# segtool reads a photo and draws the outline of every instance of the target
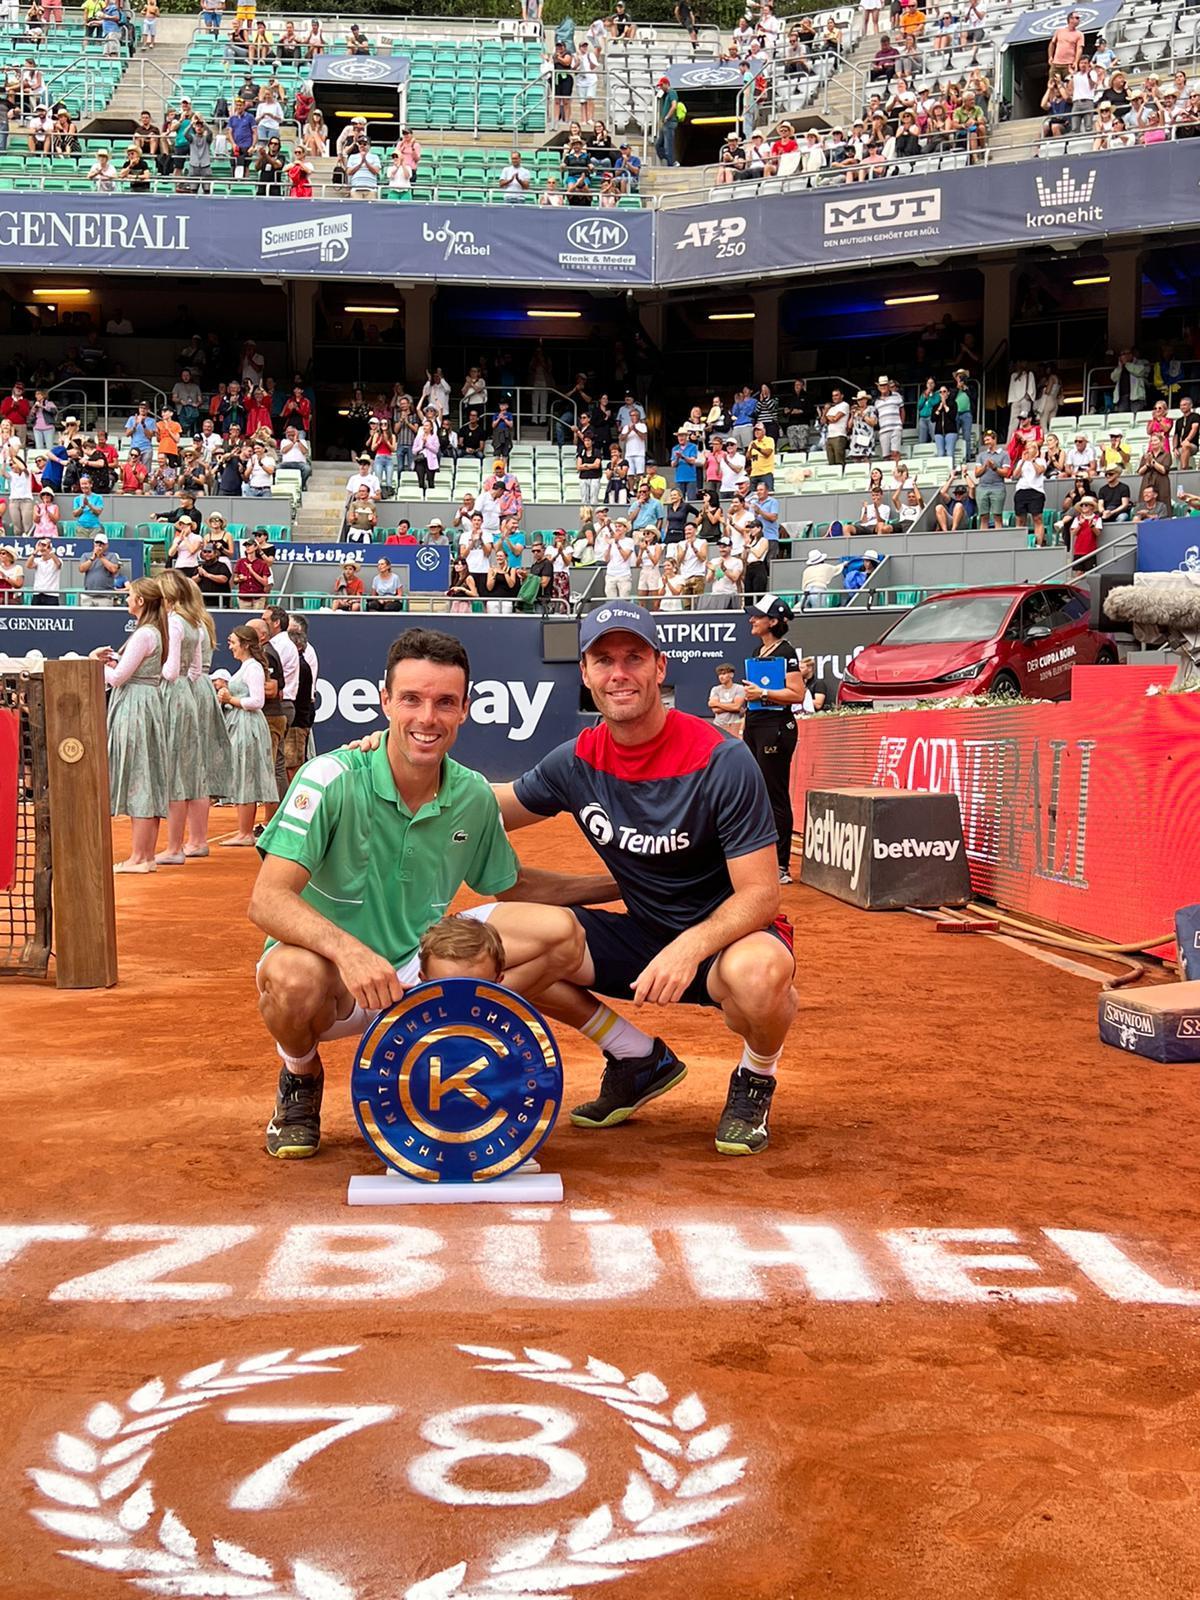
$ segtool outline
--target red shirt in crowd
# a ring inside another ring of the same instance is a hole
[[[26,425],[31,409],[30,402],[23,396],[18,396],[11,394],[0,401],[0,419],[11,421],[14,427]]]
[[[270,563],[261,556],[247,558],[243,556],[236,563],[234,569],[234,582],[239,594],[249,597],[268,593],[272,570]]]

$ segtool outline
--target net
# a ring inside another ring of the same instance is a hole
[[[0,891],[0,974],[44,975],[47,970],[51,938],[51,883],[50,820],[43,683],[38,673],[0,669],[0,714],[15,715],[17,730],[15,772],[10,769],[0,772],[0,781],[6,785],[8,806],[0,803],[0,816],[15,814],[15,852],[10,888]]]

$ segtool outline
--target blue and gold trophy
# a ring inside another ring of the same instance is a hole
[[[542,1172],[533,1158],[552,1130],[563,1098],[562,1061],[548,1024],[525,999],[495,983],[466,977],[423,983],[377,1017],[359,1044],[351,1080],[354,1112],[365,1140],[386,1166],[383,1174],[351,1177],[347,1198],[350,1205],[561,1201],[561,1177]]]

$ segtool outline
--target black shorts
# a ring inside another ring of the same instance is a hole
[[[592,987],[607,998],[630,1000],[633,996],[633,984],[644,968],[672,940],[660,932],[647,930],[627,913],[575,906],[570,909],[584,930],[595,976]],[[708,994],[707,977],[720,951],[700,962],[695,976],[678,1003],[711,1006],[718,1004]],[[782,913],[764,931],[779,939],[791,954],[793,950],[793,928]]]
[[[1045,504],[1045,494],[1035,490],[1022,488],[1017,490],[1014,496],[1014,509],[1017,514],[1039,514],[1043,511]]]

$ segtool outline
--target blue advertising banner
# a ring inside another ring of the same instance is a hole
[[[1047,9],[1036,9],[1023,13],[1001,47],[1006,50],[1017,44],[1036,42],[1047,42],[1058,29],[1065,27],[1069,15],[1077,14],[1079,30],[1086,34],[1103,30],[1122,9],[1123,0],[1093,0],[1093,3],[1074,6],[1066,4]]]
[[[107,550],[110,556],[119,556],[121,561],[121,577],[127,581],[144,576],[144,546],[140,540],[115,539],[108,542]],[[77,562],[93,554],[94,543],[91,538],[55,538],[52,542],[53,551],[66,563]],[[15,536],[6,530],[0,533],[0,544],[13,549],[20,564],[26,565],[33,554],[36,542],[35,538]],[[64,573],[64,586],[71,587],[65,581],[69,575]]]
[[[1137,525],[1137,554],[1136,571],[1141,572],[1178,571],[1200,574],[1200,520],[1194,518],[1145,520]]]
[[[364,570],[384,557],[398,568],[407,568],[410,576],[406,588],[408,592],[444,594],[449,583],[450,549],[442,546],[339,543],[312,543],[282,541],[274,545],[273,567],[277,574],[284,567],[298,563],[328,567],[338,567],[347,560],[356,560]]]
[[[316,56],[311,63],[310,74],[314,84],[329,83],[354,87],[382,88],[391,86],[398,88],[409,78],[410,62],[408,57],[379,55],[365,56],[338,56],[325,54]]]
[[[1155,148],[930,173],[856,185],[835,184],[763,198],[739,199],[739,184],[727,186],[723,203],[659,211],[656,240],[656,278],[660,284],[705,284],[720,280],[833,269],[848,263],[893,262],[956,250],[978,250],[1072,238],[1094,238],[1200,221],[1200,187],[1196,180],[1198,151],[1188,139]],[[1149,191],[1162,203],[1146,207]]]
[[[511,205],[438,205],[410,203],[171,196],[147,200],[135,195],[75,195],[30,192],[0,207],[0,269],[120,271],[233,276],[396,278],[465,282],[618,287],[652,283],[653,217],[649,211],[590,210]]]
[[[461,638],[472,660],[471,711],[455,748],[457,757],[499,782],[513,779],[595,719],[583,700],[577,662],[543,661],[541,618],[493,618],[438,614],[400,617],[306,613],[310,640],[319,657],[315,738],[319,749],[332,748],[382,725],[378,691],[389,644],[407,626],[428,626]],[[660,628],[669,663],[665,691],[679,709],[707,717],[707,700],[719,661],[742,662],[753,646],[745,617],[740,612],[661,615]],[[103,643],[118,648],[134,625],[123,609],[15,608],[0,609],[0,655],[17,656],[36,651],[47,657],[86,654]],[[855,617],[798,620],[791,631],[807,653],[817,654],[819,672],[827,675],[883,630],[880,622],[862,613]],[[240,619],[235,612],[214,613],[219,645],[213,665],[233,669],[226,638]]]

